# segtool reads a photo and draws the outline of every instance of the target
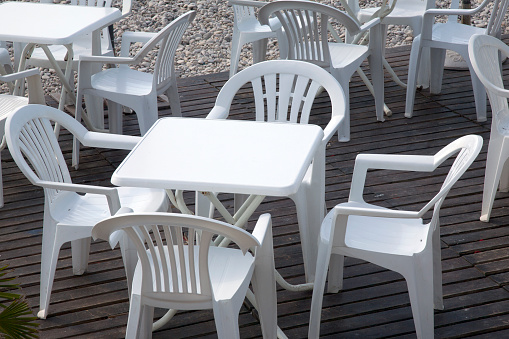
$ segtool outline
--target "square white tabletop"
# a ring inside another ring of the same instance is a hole
[[[115,8],[107,8],[91,6],[79,6],[55,4],[19,2],[7,2],[0,4],[0,41],[9,41],[26,43],[49,44],[70,44],[78,36],[89,33],[102,28],[112,23],[121,18],[121,13],[119,9]]]
[[[124,160],[114,173],[110,182],[119,186],[127,186],[189,190],[279,196],[287,196],[296,193],[323,137],[323,131],[319,126],[287,123],[276,123],[230,120],[217,120],[174,117],[159,119]]]

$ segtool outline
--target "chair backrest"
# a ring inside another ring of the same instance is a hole
[[[233,241],[245,255],[247,251],[260,245],[254,236],[244,230],[226,223],[202,217],[169,213],[138,213],[116,215],[100,222],[92,229],[92,235],[94,239],[100,238],[108,241],[111,234],[118,230],[124,230],[136,247],[143,272],[142,279],[142,294],[149,297],[162,298],[167,302],[188,303],[194,304],[211,302],[213,298],[209,274],[208,263],[209,248],[214,235],[221,235]],[[221,250],[235,251],[235,249],[225,248]]]
[[[440,208],[447,195],[452,187],[465,172],[477,157],[481,149],[483,142],[482,137],[477,135],[467,135],[455,140],[443,148],[433,156],[435,168],[451,157],[457,155],[442,185],[440,190],[419,212],[419,216],[422,216],[433,207],[434,210],[431,222],[433,231],[437,227],[438,223],[439,213]]]
[[[229,111],[232,102],[237,92],[247,83],[251,83],[255,101],[256,121],[271,121],[302,123],[307,124],[309,120],[311,109],[316,96],[322,89],[326,90],[330,97],[333,117],[343,117],[345,110],[345,102],[343,90],[335,78],[329,73],[317,65],[297,60],[272,60],[254,64],[231,77],[222,88],[217,97],[213,111],[209,114],[208,118],[225,118]]]
[[[41,105],[27,105],[13,112],[7,119],[5,133],[8,147],[13,159],[19,168],[32,184],[37,185],[43,181],[48,182],[71,183],[71,178],[64,158],[57,139],[55,128],[56,123],[77,135],[83,135],[88,131],[72,117],[57,109]],[[50,204],[58,196],[58,190],[48,188],[44,188],[46,198]]]
[[[174,20],[166,26],[145,44],[134,57],[135,62],[141,62],[146,55],[158,45],[159,45],[154,70],[154,87],[158,90],[167,86],[172,81],[172,77],[174,77],[174,59],[177,48],[181,41],[183,35],[189,24],[194,20],[196,13],[195,11],[189,11]]]
[[[503,42],[493,36],[485,35],[473,35],[469,42],[468,50],[473,69],[485,88],[489,98],[492,112],[492,130],[495,129],[506,135],[509,127],[509,109],[508,105],[509,91],[504,88],[501,67],[501,60],[500,55],[503,58],[509,57],[509,47]]]
[[[232,6],[234,15],[234,25],[238,25],[248,21],[257,21],[255,7],[249,4],[255,2],[253,1],[243,1],[236,0],[238,1],[230,2]],[[263,2],[256,1],[258,3],[263,4]],[[243,2],[247,5],[242,5]]]
[[[270,3],[261,8],[258,17],[262,25],[269,25],[269,19],[273,14],[278,18],[282,25],[288,42],[289,50],[288,58],[290,59],[307,61],[318,65],[325,68],[330,67],[330,55],[328,43],[329,38],[328,31],[328,24],[329,20],[340,24],[345,27],[349,35],[354,36],[359,33],[360,27],[356,19],[352,18],[348,14],[330,6],[310,1],[302,0],[296,0],[290,1],[282,0]]]

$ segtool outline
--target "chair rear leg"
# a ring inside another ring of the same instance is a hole
[[[441,91],[444,67],[445,58],[446,54],[446,50],[438,48],[430,48],[430,64],[431,69],[430,76],[430,94],[439,94]]]
[[[73,270],[73,275],[82,275],[86,271],[88,264],[90,248],[91,238],[80,239],[71,241],[72,262]]]
[[[126,333],[126,339],[130,339],[141,338],[138,334],[138,330],[140,323],[142,312],[143,305],[141,303],[141,296],[136,294],[132,296],[131,294],[129,311],[127,328]],[[140,331],[141,333],[141,328]]]
[[[182,117],[181,108],[178,90],[176,79],[175,80],[171,86],[167,89],[166,94],[168,98],[171,110],[172,116],[177,117]]]
[[[53,224],[44,228],[43,229],[42,251],[41,258],[41,268],[40,291],[40,302],[39,311],[37,315],[39,319],[46,319],[49,311],[49,305],[52,287],[59,253],[60,248],[62,244],[58,242],[56,228]]]
[[[486,91],[484,86],[478,77],[473,68],[469,59],[465,58],[467,62],[470,71],[472,84],[474,95],[477,117],[477,122],[483,122],[487,120],[486,112],[487,110],[487,96]]]
[[[405,107],[405,117],[412,118],[415,99],[416,88],[417,80],[417,74],[419,71],[419,65],[421,57],[421,52],[422,50],[420,40],[420,36],[417,36],[413,41],[410,55],[409,64],[408,76],[407,83],[406,102]]]

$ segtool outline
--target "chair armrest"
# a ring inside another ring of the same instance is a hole
[[[331,138],[334,134],[336,132],[337,132],[344,118],[343,116],[333,116],[330,121],[325,128],[324,131],[323,143],[326,144]]]
[[[149,32],[137,32],[127,31],[122,34],[121,48],[120,55],[122,57],[128,57],[129,53],[130,45],[133,43],[139,42],[144,44],[157,35],[157,33]]]
[[[435,156],[407,155],[368,154],[359,154],[356,159],[352,178],[349,199],[349,201],[364,202],[363,197],[364,186],[368,169],[382,169],[389,170],[412,171],[432,172],[438,165],[435,160]]]
[[[108,203],[111,215],[114,215],[120,208],[120,202],[117,188],[88,185],[68,183],[57,182],[43,181],[39,181],[35,183],[35,184],[44,188],[57,189],[57,190],[68,191],[79,193],[84,193],[97,194],[106,196]]]
[[[226,119],[228,116],[229,115],[229,111],[225,108],[221,106],[214,106],[207,116],[206,119]]]
[[[229,0],[228,2],[232,5],[248,6],[258,8],[260,8],[267,4],[269,2],[261,1],[243,0]]]
[[[421,218],[419,212],[414,211],[396,210],[389,209],[374,205],[360,202],[350,201],[350,202],[338,204],[334,208],[336,214],[347,215],[368,216],[372,217],[393,218],[406,218],[419,219]]]
[[[370,29],[376,25],[380,23],[380,18],[375,18],[365,23],[360,27],[360,31],[363,32],[364,32]]]
[[[80,141],[84,146],[90,147],[107,148],[117,149],[132,150],[137,143],[143,138],[135,136],[112,134],[103,133],[88,131]]]
[[[122,57],[100,56],[96,56],[82,55],[79,59],[80,64],[83,63],[91,63],[112,64],[130,64],[134,63],[134,58],[128,57]]]
[[[355,169],[381,169],[390,170],[413,171],[432,172],[436,167],[434,156],[412,155],[382,154],[360,154],[356,157],[355,164]]]
[[[6,75],[0,75],[0,81],[7,82],[13,82],[19,79],[26,78],[32,76],[40,76],[40,70],[37,68],[32,68],[34,69],[30,69],[19,72]]]
[[[266,213],[262,215],[261,215],[258,220],[253,230],[252,235],[257,239],[261,246],[263,246],[266,241],[266,237],[270,236],[271,238],[272,236],[271,228],[272,226],[271,215],[267,213]]]

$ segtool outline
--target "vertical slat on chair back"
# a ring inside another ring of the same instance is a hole
[[[502,23],[505,19],[505,15],[509,4],[509,0],[493,0],[493,6],[491,15],[486,29],[487,34],[496,37],[500,37],[501,33],[501,27]]]
[[[113,0],[71,0],[71,5],[86,6],[109,7],[111,7],[112,1]]]
[[[200,244],[196,240],[194,228],[183,228],[178,226],[162,225],[145,225],[130,227],[124,229],[137,248],[143,271],[143,293],[162,292],[177,294],[200,295],[208,297],[212,295],[208,269],[208,250],[213,235],[208,232],[202,232]]]
[[[289,43],[289,59],[308,61],[323,67],[329,67],[329,55],[327,22],[329,17],[325,14],[309,10],[297,9],[281,9],[275,13],[282,24]]]
[[[251,6],[250,6],[233,5],[234,19],[237,24],[244,22],[242,21],[251,20],[256,20],[255,8]]]
[[[174,75],[174,62],[176,50],[181,41],[182,37],[191,21],[194,20],[195,12],[189,12],[176,19],[161,31],[160,43],[154,70],[154,78],[155,84],[158,89],[165,86],[171,79]]]
[[[321,87],[319,83],[305,76],[285,73],[270,73],[251,80],[255,99],[256,121],[272,121],[299,123],[308,124],[310,113],[313,102]]]
[[[40,180],[54,182],[66,182],[70,184],[71,180],[66,163],[55,135],[53,126],[48,119],[42,118],[30,120],[23,126],[18,137],[20,151],[25,156],[25,160],[28,160],[25,165],[32,168]],[[57,190],[45,188],[47,198],[52,202],[58,193]]]

